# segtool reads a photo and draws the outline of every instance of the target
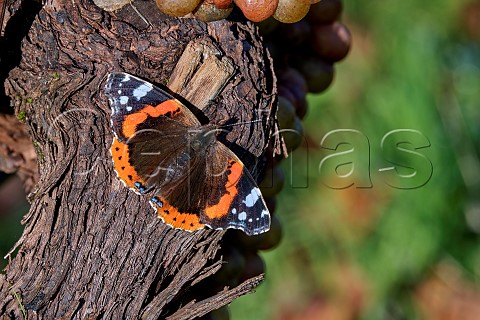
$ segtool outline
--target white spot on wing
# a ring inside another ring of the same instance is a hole
[[[234,214],[238,213],[237,212],[236,208],[234,208],[230,211]]]
[[[125,76],[122,80],[122,82],[126,82],[130,80],[130,76],[127,74],[125,74]]]
[[[263,210],[261,214],[261,217],[263,217],[269,214],[270,213],[266,210]]]
[[[120,103],[123,104],[123,105],[128,103],[129,98],[126,96],[121,96],[120,99]]]
[[[132,109],[132,107],[131,106],[127,106],[126,109],[129,113]]]
[[[133,95],[137,100],[138,100],[147,95],[147,93],[151,91],[152,87],[151,84],[144,83],[135,89],[134,88]]]
[[[238,219],[241,221],[247,220],[246,219],[247,215],[246,212],[242,211],[244,212],[240,212],[238,215]]]
[[[244,202],[247,207],[253,207],[258,200],[261,196],[260,190],[256,187],[252,189],[250,194],[246,196],[245,200],[242,200],[243,204]]]
[[[123,92],[120,90],[117,91],[119,95],[120,94]]]

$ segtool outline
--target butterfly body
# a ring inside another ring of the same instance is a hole
[[[270,224],[270,215],[261,194],[252,177],[239,158],[217,139],[218,132],[223,130],[212,124],[202,125],[189,109],[161,88],[126,73],[113,73],[108,76],[105,92],[109,99],[112,109],[111,123],[114,136],[111,152],[116,174],[124,184],[138,194],[149,197],[150,204],[164,221],[173,227],[189,231],[194,231],[208,226],[214,229],[237,228],[251,235],[268,231]]]

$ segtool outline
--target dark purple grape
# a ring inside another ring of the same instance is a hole
[[[277,165],[277,166],[267,168],[265,172],[264,180],[258,185],[264,197],[268,197],[273,196],[279,193],[283,187],[285,182],[285,176],[281,167]]]
[[[282,135],[286,146],[288,151],[290,151],[294,150],[300,146],[304,141],[303,128],[301,121],[299,117],[295,117],[295,119],[292,127],[291,130],[286,131],[282,131]]]
[[[289,101],[296,107],[297,101],[296,97],[288,87],[289,86],[283,85],[279,85],[278,90],[278,95],[281,96]]]
[[[273,197],[265,197],[265,199],[264,199],[268,209],[269,210],[271,214],[275,214],[274,213],[276,209],[277,200],[275,196],[271,196]]]
[[[276,247],[280,243],[282,236],[282,227],[280,222],[277,216],[273,216],[271,222],[271,227],[269,231],[265,233],[255,236],[259,239],[257,239],[257,250],[270,250]]]
[[[304,19],[298,22],[290,24],[280,24],[277,29],[275,33],[276,38],[278,42],[284,43],[288,43],[287,50],[297,50],[299,45],[309,38],[311,30],[310,24]]]
[[[291,128],[293,124],[293,122],[295,118],[295,108],[291,102],[282,96],[278,96],[278,102],[277,117],[280,128]]]
[[[307,81],[308,91],[314,93],[318,93],[324,91],[332,83],[334,74],[334,69],[332,64],[325,61],[321,59],[313,57],[299,57],[298,60],[299,62],[297,66]]]
[[[307,109],[307,103],[306,96],[308,89],[306,81],[303,75],[297,70],[293,68],[289,68],[280,72],[279,73],[279,85],[287,87],[290,92],[294,97],[294,104],[296,111],[297,115],[302,119],[306,113]]]
[[[254,253],[246,253],[245,256],[246,265],[245,270],[241,277],[240,278],[240,282],[257,276],[263,273],[265,273],[265,264],[263,260],[258,254]]]
[[[232,246],[227,246],[222,252],[224,262],[221,268],[213,277],[215,283],[221,286],[225,285],[227,282],[231,285],[235,285],[238,281],[238,279],[243,272],[246,264],[244,257],[239,251],[238,249]]]
[[[330,24],[338,19],[342,11],[343,4],[341,0],[323,0],[316,4],[311,6],[308,14],[307,15],[307,20],[314,24]]]
[[[317,25],[312,28],[311,40],[310,43],[312,47],[318,55],[328,61],[335,62],[344,58],[347,54],[350,48],[351,42],[351,35],[347,28],[342,23],[337,22],[327,25]]]

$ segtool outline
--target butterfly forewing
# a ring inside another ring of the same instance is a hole
[[[112,128],[117,138],[121,141],[127,141],[137,130],[138,125],[145,122],[149,118],[169,118],[180,126],[184,127],[199,126],[200,124],[194,115],[186,107],[164,90],[154,85],[134,76],[124,73],[111,73],[108,77],[105,92],[109,100],[112,111],[111,120]],[[162,126],[159,122],[156,127]]]

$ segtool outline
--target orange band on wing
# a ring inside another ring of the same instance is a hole
[[[130,163],[128,145],[121,142],[114,138],[111,148],[111,152],[115,170],[121,180],[125,183],[128,188],[134,188],[134,183],[137,182],[143,183],[143,181],[138,175],[134,167]]]
[[[161,208],[157,203],[151,202],[156,210],[159,217],[167,224],[175,228],[179,228],[183,230],[194,231],[200,229],[204,229],[205,225],[201,223],[198,214],[180,213],[178,210],[162,199],[162,200],[156,199],[163,204],[162,205]]]
[[[142,109],[137,112],[127,115],[124,121],[123,128],[123,135],[127,138],[131,137],[135,134],[138,125],[144,122],[148,117],[158,117],[164,115],[171,114],[168,116],[175,116],[181,113],[180,103],[175,100],[168,100],[161,103],[156,106],[147,105]]]
[[[240,163],[232,160],[227,168],[230,172],[228,175],[228,180],[226,186],[226,193],[221,197],[219,202],[216,204],[206,208],[205,212],[207,216],[212,219],[221,218],[225,216],[228,212],[230,206],[238,192],[237,185],[242,173],[243,169],[243,165]]]

